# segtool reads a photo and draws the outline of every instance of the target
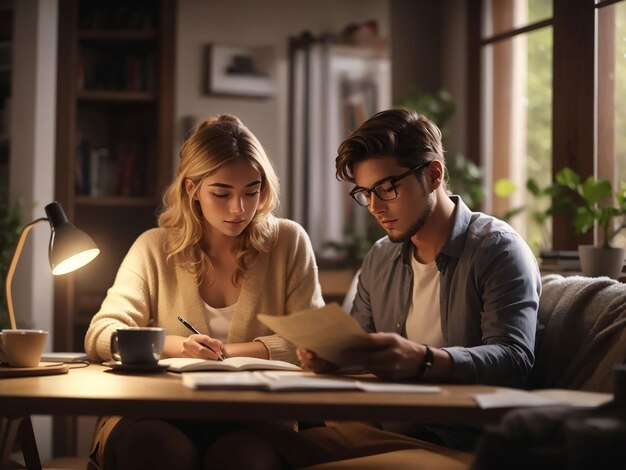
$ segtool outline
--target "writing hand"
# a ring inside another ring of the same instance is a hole
[[[214,339],[207,335],[197,334],[192,334],[183,341],[182,348],[182,353],[183,357],[187,357],[217,360],[224,360],[224,346],[221,341]]]
[[[337,370],[338,366],[332,363],[318,357],[314,352],[301,348],[297,348],[296,351],[297,356],[303,369],[312,371],[317,374],[326,373],[330,373]]]

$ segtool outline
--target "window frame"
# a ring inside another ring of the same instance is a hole
[[[489,44],[551,25],[553,30],[552,139],[552,179],[564,167],[571,167],[584,178],[590,175],[610,175],[605,151],[597,149],[596,65],[597,56],[596,35],[596,10],[625,0],[581,0],[574,2],[567,0],[553,0],[553,15],[551,19],[542,20],[525,26],[496,34],[488,38],[482,38],[482,12],[485,0],[468,0],[467,29],[468,36],[467,47],[468,66],[467,71],[467,100],[466,117],[468,136],[468,158],[480,166],[482,123],[481,95],[482,71],[482,48]],[[575,250],[579,244],[591,244],[595,240],[592,232],[580,236],[573,231],[570,218],[562,215],[556,215],[553,223],[552,248],[556,250]]]

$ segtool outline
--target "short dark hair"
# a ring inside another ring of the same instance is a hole
[[[354,164],[363,161],[373,158],[394,157],[401,167],[412,168],[423,162],[439,159],[445,165],[442,142],[442,135],[440,129],[427,117],[412,110],[398,108],[379,112],[366,121],[349,136],[339,147],[336,159],[336,173],[337,179],[354,183],[354,175],[353,170]]]

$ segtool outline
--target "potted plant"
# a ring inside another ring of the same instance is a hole
[[[612,246],[616,235],[626,227],[626,182],[621,182],[619,189],[614,193],[611,183],[607,180],[590,176],[584,181],[576,172],[569,168],[564,168],[557,174],[552,193],[553,197],[553,203],[552,212],[567,213],[574,216],[575,231],[580,234],[585,234],[596,226],[600,229],[601,239],[601,245],[582,245],[578,247],[582,271],[585,276],[607,276],[618,280],[622,271],[626,254],[626,248]]]

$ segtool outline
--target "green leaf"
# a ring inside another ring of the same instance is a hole
[[[579,175],[570,168],[569,167],[565,167],[557,173],[556,178],[556,182],[561,185],[563,185],[575,190],[580,183],[580,179]]]
[[[534,179],[530,178],[527,181],[526,186],[527,190],[535,197],[540,197],[542,191],[537,183]]]
[[[607,180],[602,179],[598,180],[592,176],[589,176],[583,184],[580,193],[581,195],[589,205],[593,205],[604,199],[612,197],[612,190],[611,183]]]
[[[494,185],[494,193],[499,197],[503,198],[507,198],[511,196],[518,189],[517,185],[507,178],[503,178],[496,181]]]
[[[593,228],[595,219],[593,211],[586,210],[580,207],[575,216],[574,220],[576,231],[580,234],[584,234],[588,231]]]

